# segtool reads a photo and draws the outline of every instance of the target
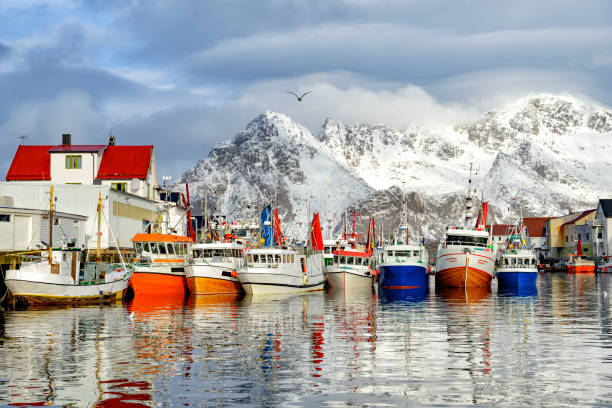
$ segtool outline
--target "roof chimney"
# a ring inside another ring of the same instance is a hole
[[[71,145],[71,134],[67,133],[63,133],[65,134],[62,134],[62,145]]]
[[[115,136],[111,134],[112,135],[109,135],[108,145],[110,146],[114,146],[115,144]]]

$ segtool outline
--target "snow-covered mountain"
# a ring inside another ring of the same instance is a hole
[[[459,223],[468,174],[466,168],[471,161],[479,171],[474,180],[476,190],[490,202],[499,221],[509,216],[508,206],[512,200],[518,201],[528,215],[560,215],[568,211],[595,207],[598,198],[609,197],[612,190],[612,179],[609,175],[612,164],[612,111],[569,96],[539,95],[524,98],[502,109],[488,112],[479,121],[450,127],[433,127],[415,126],[405,129],[394,129],[380,125],[360,124],[348,125],[332,119],[326,120],[317,139],[305,128],[283,114],[268,112],[260,115],[230,141],[221,143],[183,177],[200,197],[207,191],[216,190],[221,200],[219,210],[235,216],[240,215],[246,201],[262,200],[264,195],[276,197],[281,212],[294,231],[306,215],[306,199],[311,208],[326,214],[325,219],[336,219],[349,205],[385,220],[387,227],[399,216],[398,188],[409,194],[411,218],[415,235],[436,239],[446,225]]]

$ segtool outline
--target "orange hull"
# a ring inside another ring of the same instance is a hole
[[[568,265],[567,270],[571,273],[591,273],[595,272],[595,265],[580,265],[576,266],[572,265]]]
[[[442,270],[436,272],[436,285],[441,287],[460,288],[466,287],[466,267],[458,267],[456,268],[451,268]],[[485,272],[474,268],[468,267],[467,270],[467,288],[473,288],[490,287],[491,285],[492,276]]]
[[[187,279],[187,283],[190,294],[199,295],[226,294],[237,294],[242,292],[242,288],[239,281],[205,277],[191,277]]]
[[[156,273],[138,272],[134,272],[130,280],[129,284],[132,288],[135,296],[142,295],[180,295],[184,296],[186,292],[186,281],[184,275],[175,275]]]

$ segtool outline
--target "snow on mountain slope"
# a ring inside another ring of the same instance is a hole
[[[182,182],[187,182],[200,204],[207,191],[217,198],[211,201],[212,210],[226,214],[245,217],[246,204],[262,203],[266,200],[275,199],[280,213],[288,230],[296,236],[303,235],[307,225],[307,204],[311,211],[326,211],[341,213],[346,206],[369,195],[373,191],[363,181],[353,175],[324,153],[320,142],[305,128],[284,115],[268,111],[258,116],[230,141],[219,144],[212,150],[207,158],[199,161],[194,168],[183,175]]]
[[[221,202],[212,204],[219,211],[235,216],[243,215],[244,204],[276,195],[280,210],[295,232],[305,228],[297,223],[306,219],[306,202],[326,215],[324,219],[338,219],[346,207],[354,205],[371,214],[378,214],[393,224],[401,206],[392,204],[399,193],[392,186],[397,186],[414,200],[410,215],[415,233],[430,238],[438,237],[447,224],[457,224],[461,219],[468,173],[466,169],[471,161],[479,171],[473,178],[478,195],[490,202],[499,221],[509,216],[508,207],[513,199],[521,202],[527,215],[552,216],[595,206],[598,198],[610,197],[612,190],[612,179],[609,175],[612,164],[612,111],[571,97],[544,94],[526,97],[506,107],[486,113],[479,121],[450,127],[425,127],[416,125],[406,129],[394,129],[379,125],[360,124],[348,125],[328,118],[323,125],[318,138],[285,115],[269,112],[260,115],[232,140],[218,145],[183,177],[201,198],[206,191],[216,190]]]

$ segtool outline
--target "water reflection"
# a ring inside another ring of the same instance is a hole
[[[479,288],[439,290],[435,292],[334,291],[269,298],[225,296],[180,298],[135,298],[131,304],[15,311],[0,313],[0,404],[34,403],[39,405],[74,406],[202,406],[215,405],[284,406],[409,405],[553,406],[604,405],[611,400],[612,329],[610,323],[611,275],[572,275],[552,273],[539,275],[537,294],[508,293]]]

